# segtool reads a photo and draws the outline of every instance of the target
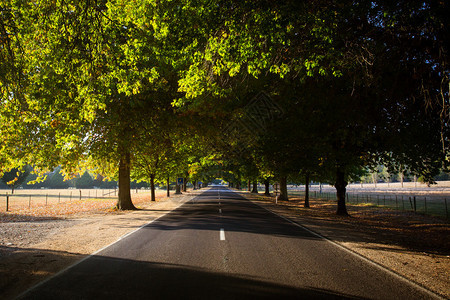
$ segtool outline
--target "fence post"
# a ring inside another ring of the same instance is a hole
[[[82,193],[81,189],[79,190],[80,196],[80,202],[82,198]]]
[[[448,213],[447,204],[447,200],[445,197],[445,201],[446,215],[447,219],[448,217]]]
[[[7,192],[6,194],[6,211],[10,210],[9,209],[9,196]]]
[[[416,196],[413,197],[414,205],[414,212],[418,211],[417,210],[416,200]]]

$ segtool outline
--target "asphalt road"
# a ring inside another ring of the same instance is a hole
[[[432,295],[368,262],[258,206],[223,187],[213,187],[179,208],[115,243],[107,248],[34,288],[24,295],[22,299],[253,299],[257,298],[296,299],[432,299]]]

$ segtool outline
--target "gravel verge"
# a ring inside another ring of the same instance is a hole
[[[18,222],[8,222],[0,223],[2,234],[0,241],[0,299],[13,299],[29,288],[73,264],[79,260],[116,241],[124,235],[139,228],[157,218],[169,212],[195,197],[198,193],[192,191],[181,195],[173,195],[169,198],[164,198],[159,201],[140,204],[139,210],[133,211],[98,211],[74,215],[67,219],[43,218],[32,218]]]

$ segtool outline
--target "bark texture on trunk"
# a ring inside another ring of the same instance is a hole
[[[335,185],[337,196],[337,215],[348,216],[348,214],[345,201],[346,201],[346,187],[348,183],[345,179],[345,173],[339,169],[338,169],[336,173],[336,181]]]
[[[254,180],[252,189],[251,193],[258,193],[257,181],[255,181]]]
[[[287,183],[287,177],[285,176],[281,176],[280,179],[280,195],[278,199],[284,201],[288,201],[289,199],[288,200]]]
[[[170,197],[170,177],[167,177],[167,197]]]
[[[305,201],[304,206],[305,208],[309,208],[310,207],[309,200],[309,180],[310,176],[309,173],[306,173],[305,176]]]
[[[269,196],[270,196],[270,183],[268,179],[265,179],[264,182],[265,187],[265,191],[264,195]]]
[[[152,174],[150,176],[151,193],[151,201],[156,201],[155,192],[155,186],[154,182],[155,176],[156,175]]]
[[[130,155],[129,151],[125,151],[121,156],[119,163],[119,190],[118,201],[116,207],[120,210],[134,210],[137,208],[133,204],[131,200],[130,185],[130,178],[131,162]]]

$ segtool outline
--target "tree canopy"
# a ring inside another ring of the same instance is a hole
[[[0,133],[2,140],[0,151],[0,174],[29,162],[42,173],[61,165],[68,177],[83,173],[86,166],[95,172],[119,179],[118,209],[134,209],[129,192],[131,176],[161,181],[173,175],[198,180],[219,164],[235,180],[263,180],[269,178],[285,182],[287,176],[315,176],[334,184],[338,195],[338,213],[345,214],[345,189],[354,172],[381,163],[394,172],[406,167],[429,183],[449,162],[449,96],[448,3],[441,1],[311,1],[183,1],[154,0],[42,1],[4,0],[0,6]],[[269,106],[253,105],[262,92]]]

